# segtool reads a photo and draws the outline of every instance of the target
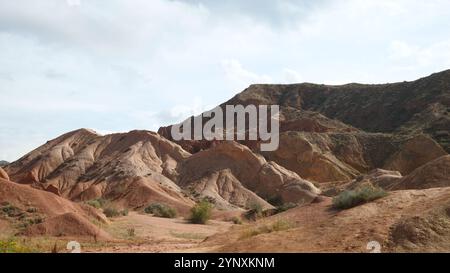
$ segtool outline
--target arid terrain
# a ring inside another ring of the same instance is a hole
[[[75,130],[51,140],[12,163],[5,162],[0,168],[0,247],[19,252],[67,252],[66,245],[71,240],[80,241],[82,252],[369,252],[368,242],[378,242],[382,252],[450,252],[450,99],[450,69],[415,81],[374,85],[352,84],[333,86],[306,83],[286,85],[252,85],[222,105],[280,105],[280,147],[274,152],[259,152],[260,141],[172,141],[169,126],[160,128],[158,132],[142,131],[102,135],[88,129]],[[207,201],[213,207],[211,219],[203,225],[189,222],[192,206]],[[152,205],[172,209],[177,215],[159,217],[151,209]]]

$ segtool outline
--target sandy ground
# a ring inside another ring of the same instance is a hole
[[[268,225],[279,220],[288,221],[294,226],[287,230],[262,234],[245,238],[245,232],[255,226],[235,226],[230,231],[223,234],[216,234],[204,242],[201,246],[210,246],[209,251],[218,252],[369,252],[366,245],[373,240],[380,243],[382,251],[391,252],[409,252],[448,251],[450,247],[450,233],[446,232],[439,237],[439,242],[428,241],[427,236],[411,249],[400,248],[395,249],[390,246],[389,238],[391,229],[395,224],[404,219],[409,219],[417,217],[422,218],[430,214],[434,209],[450,207],[450,188],[415,190],[391,192],[389,196],[376,201],[347,210],[339,211],[331,209],[331,198],[323,202],[293,209],[278,215],[273,216],[256,223],[256,225]],[[446,222],[450,224],[450,219],[444,217]]]
[[[116,243],[109,243],[104,245],[85,248],[82,252],[139,252],[148,253],[171,252],[195,252],[195,248],[206,238],[214,234],[226,232],[232,225],[230,222],[217,221],[213,220],[209,221],[207,225],[202,225],[192,224],[181,218],[173,219],[155,217],[135,212],[131,212],[128,216],[113,219],[111,224],[105,227],[106,231],[116,238],[121,239]],[[129,231],[134,228],[135,236],[130,236]]]

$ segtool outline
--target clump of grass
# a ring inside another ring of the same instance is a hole
[[[23,211],[19,208],[12,205],[6,202],[5,202],[3,206],[0,209],[0,210],[4,213],[9,217],[18,217],[22,215],[23,215]]]
[[[152,203],[144,209],[144,212],[150,214],[152,214],[157,217],[168,218],[175,218],[177,215],[177,210],[167,205],[159,203]]]
[[[248,206],[249,209],[245,215],[247,219],[251,220],[251,219],[255,220],[259,218],[263,217],[263,209],[262,205],[256,202],[252,203]]]
[[[36,209],[38,208],[32,207],[28,208],[26,211],[29,213],[37,213],[38,210]]]
[[[286,204],[282,204],[276,207],[276,213],[280,213],[286,211],[295,207],[297,207],[297,204],[293,203],[284,203]]]
[[[212,212],[212,208],[213,208],[212,204],[204,200],[194,206],[191,210],[191,214],[190,221],[195,224],[206,224],[209,219],[210,219]]]
[[[245,238],[256,236],[256,235],[269,233],[287,230],[293,228],[293,226],[290,222],[283,220],[278,220],[272,224],[268,224],[253,228],[245,231],[242,237]]]
[[[128,236],[131,237],[135,237],[135,228],[129,228],[127,231]]]
[[[243,223],[241,218],[236,216],[231,218],[231,222],[232,222],[237,225],[241,225]]]
[[[28,253],[35,252],[30,248],[28,247],[23,245],[17,241],[13,239],[9,239],[4,241],[0,240],[0,253]]]
[[[177,238],[187,239],[192,240],[202,240],[206,238],[207,236],[203,234],[191,233],[183,233],[171,232],[171,235]]]
[[[105,207],[108,203],[108,200],[101,198],[96,199],[90,200],[85,202],[86,204],[98,209]]]
[[[103,212],[108,218],[117,217],[121,215],[120,211],[115,208],[111,207],[108,207],[104,209]]]
[[[337,196],[333,198],[333,207],[339,209],[346,209],[354,207],[359,205],[365,203],[387,196],[389,194],[384,190],[377,186],[367,183],[353,190],[348,190],[344,191]]]

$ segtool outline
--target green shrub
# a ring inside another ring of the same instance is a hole
[[[266,199],[267,202],[274,206],[279,206],[283,204],[283,200],[281,196],[277,195],[270,197]]]
[[[261,215],[263,211],[263,208],[261,204],[256,202],[250,205],[250,210],[259,215]]]
[[[129,214],[129,210],[127,209],[122,210],[120,213],[122,216],[127,216]]]
[[[26,210],[28,213],[36,213],[37,212],[37,208],[33,207],[31,207]]]
[[[31,249],[21,244],[15,240],[14,239],[10,239],[5,241],[0,240],[0,253],[28,253],[35,252]]]
[[[152,214],[157,217],[168,218],[175,218],[177,215],[177,210],[164,204],[158,203],[152,203],[144,209],[144,212],[150,214]]]
[[[256,202],[253,203],[249,205],[249,209],[245,215],[246,218],[250,220],[255,220],[259,218],[263,217],[263,209],[262,205]]]
[[[359,205],[365,203],[387,196],[387,192],[381,188],[370,184],[364,184],[358,188],[351,190],[347,190],[341,193],[337,196],[333,198],[333,207],[339,209],[346,209],[354,207]]]
[[[276,213],[280,213],[286,211],[295,207],[297,207],[297,204],[293,203],[287,203],[280,205],[276,207]]]
[[[212,204],[206,201],[201,201],[201,202],[195,205],[191,210],[191,215],[190,220],[192,223],[199,224],[206,224],[206,222],[210,219],[212,212]]]
[[[103,212],[106,216],[110,218],[120,216],[121,214],[116,208],[110,207],[108,207],[104,209]]]
[[[85,203],[95,208],[99,209],[105,207],[108,202],[108,201],[102,198],[97,198],[99,199],[95,199],[87,201]]]
[[[22,215],[23,215],[23,211],[21,209],[10,204],[7,204],[1,208],[1,211],[7,215],[7,216],[12,217],[18,217]]]

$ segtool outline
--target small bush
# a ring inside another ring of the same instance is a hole
[[[128,236],[131,237],[135,237],[135,228],[129,228],[127,231]]]
[[[129,210],[127,209],[122,210],[120,213],[122,216],[127,216],[129,214]]]
[[[256,202],[250,205],[250,210],[254,212],[259,215],[261,215],[263,211],[263,208],[261,204]]]
[[[238,217],[233,217],[232,219],[231,217],[231,222],[232,222],[237,225],[241,225],[242,223],[242,219]]]
[[[246,218],[250,220],[256,220],[259,218],[263,217],[263,208],[261,204],[255,202],[255,203],[250,204],[249,209],[245,215]]]
[[[102,198],[100,198],[91,200],[85,202],[86,204],[98,209],[105,207],[108,202],[108,201]]]
[[[276,207],[276,213],[280,213],[286,211],[295,207],[297,207],[297,204],[293,203],[287,203],[280,205]]]
[[[14,206],[10,204],[3,206],[1,209],[7,216],[12,217],[18,217],[22,215],[23,215],[23,211],[17,207]]]
[[[270,197],[266,199],[267,202],[274,206],[279,206],[283,204],[283,200],[281,196],[277,195]]]
[[[387,196],[387,192],[381,188],[370,184],[365,184],[354,190],[348,190],[341,193],[333,199],[333,207],[339,209],[346,209],[354,207],[359,205],[365,203]]]
[[[103,212],[106,216],[110,218],[115,217],[117,217],[121,215],[121,214],[117,209],[112,207],[108,207],[103,210]]]
[[[145,213],[152,214],[157,217],[168,218],[175,218],[177,215],[177,210],[164,204],[158,203],[153,203],[146,207],[144,210]]]
[[[31,207],[27,209],[27,212],[30,213],[36,213],[37,212],[37,208]]]
[[[44,219],[43,218],[38,216],[38,217],[27,219],[27,223],[30,225],[38,224],[43,223]]]
[[[13,239],[8,239],[10,240],[2,241],[0,239],[0,253],[28,253],[35,252],[31,249],[21,244],[15,240]]]
[[[212,206],[209,202],[205,201],[201,201],[201,202],[195,205],[191,210],[191,215],[190,220],[192,223],[199,224],[206,224],[206,222],[210,219],[212,212]]]

